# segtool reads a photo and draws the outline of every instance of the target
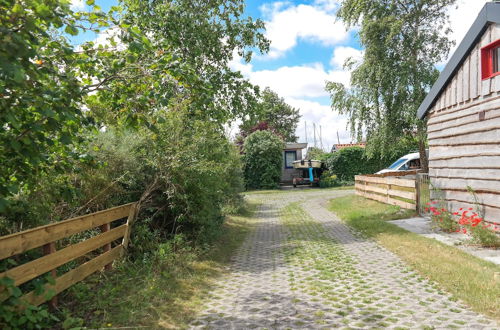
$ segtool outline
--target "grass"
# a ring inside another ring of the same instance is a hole
[[[72,317],[67,319],[67,327],[79,326],[83,323],[89,328],[113,328],[123,326],[134,327],[178,329],[187,329],[189,322],[193,319],[213,285],[216,279],[224,273],[231,256],[243,241],[245,237],[253,228],[252,216],[257,206],[256,204],[249,204],[244,213],[238,216],[230,216],[225,223],[219,239],[204,252],[191,248],[186,244],[174,251],[169,252],[157,262],[124,262],[112,272],[92,276],[86,281],[72,287],[62,301],[75,301],[74,307],[69,302],[62,308],[69,308]]]
[[[427,238],[408,231],[386,221],[411,216],[413,212],[360,197],[359,196],[350,195],[334,199],[330,202],[330,210],[334,212],[349,225],[368,237],[373,238],[386,248],[398,255],[423,276],[433,281],[457,298],[465,302],[475,311],[500,319],[500,281],[495,278],[495,273],[500,273],[500,266],[480,259],[470,255],[454,247],[443,244],[433,239]]]

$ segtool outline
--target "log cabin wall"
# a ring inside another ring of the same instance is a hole
[[[500,222],[500,75],[486,80],[481,80],[481,62],[480,49],[494,41],[500,39],[500,24],[491,24],[438,98],[428,114],[429,164],[429,174],[433,185],[441,189],[451,211],[455,211],[462,207],[474,207],[474,198],[471,193],[467,191],[467,186],[472,187],[476,193],[486,220],[492,222]]]

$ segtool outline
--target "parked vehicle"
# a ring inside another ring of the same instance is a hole
[[[416,153],[411,153],[404,156],[400,158],[387,168],[379,171],[375,174],[381,174],[389,172],[401,171],[416,170],[420,169],[420,155],[417,151]]]
[[[300,170],[299,175],[293,178],[293,187],[297,187],[297,185],[319,185],[320,178],[322,173],[324,169],[323,164],[320,160],[298,160],[293,162],[293,166],[295,170]]]

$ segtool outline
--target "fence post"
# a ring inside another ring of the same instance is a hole
[[[122,245],[125,251],[127,247],[130,239],[131,227],[135,219],[138,204],[134,203],[131,207],[130,211],[128,216],[126,225],[127,225],[126,231],[122,241]]]
[[[56,249],[55,242],[50,242],[52,243],[45,244],[43,247],[43,254],[46,255],[51,254],[56,252]],[[53,309],[57,307],[58,301],[57,295],[54,295],[49,302],[49,306]],[[57,275],[57,271],[58,270],[55,269],[51,270],[50,274],[54,280],[56,279]]]
[[[106,224],[100,226],[100,229],[102,233],[106,232],[110,230],[110,223],[106,223]],[[111,250],[111,242],[104,245],[103,249],[103,253],[105,253]],[[112,269],[112,262],[110,263],[105,265],[104,269],[108,271]]]

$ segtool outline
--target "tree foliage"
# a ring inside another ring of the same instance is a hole
[[[269,128],[282,137],[285,142],[296,142],[298,138],[295,134],[300,117],[299,110],[286,103],[284,99],[279,96],[269,88],[265,88],[256,104],[256,111],[251,111],[240,126],[241,134],[245,136],[258,129],[255,129],[264,123],[269,126]]]
[[[38,189],[39,178],[54,171],[62,173],[74,166],[74,161],[92,163],[85,146],[92,141],[96,129],[115,127],[135,129],[145,127],[155,133],[166,120],[165,113],[182,108],[190,113],[189,120],[208,120],[216,123],[221,131],[227,122],[244,116],[255,107],[248,106],[255,101],[256,89],[237,72],[232,72],[227,65],[236,52],[249,61],[253,50],[266,51],[269,45],[262,32],[263,22],[242,16],[244,8],[242,0],[196,1],[185,0],[159,1],[146,1],[127,0],[105,13],[92,1],[87,1],[89,11],[73,13],[67,0],[8,0],[0,4],[1,43],[0,48],[0,124],[2,128],[0,135],[0,212],[15,195]],[[70,42],[70,37],[89,30],[109,36],[105,43],[87,42],[76,48]]]
[[[282,139],[268,130],[256,131],[248,136],[245,140],[243,149],[244,153],[244,170],[245,184],[247,189],[273,189],[278,188],[281,176],[281,170],[283,166],[283,151],[284,143]]]
[[[346,147],[332,154],[326,161],[326,166],[328,169],[330,174],[334,174],[339,180],[346,181],[353,181],[355,175],[364,174],[372,174],[383,168],[379,161],[367,158],[365,149],[360,147]]]
[[[435,66],[446,58],[452,43],[447,37],[450,32],[446,10],[457,0],[400,0],[396,1],[378,0],[343,0],[337,16],[349,26],[360,26],[359,34],[361,43],[365,50],[362,61],[358,64],[349,61],[346,65],[353,70],[351,80],[351,88],[347,88],[340,83],[327,82],[327,89],[331,94],[332,108],[349,116],[352,134],[359,138],[366,133],[369,153],[379,149],[385,154],[389,153],[393,142],[403,137],[413,136],[418,139],[423,164],[427,164],[424,150],[426,141],[425,122],[418,120],[416,116],[417,110],[439,73]]]

